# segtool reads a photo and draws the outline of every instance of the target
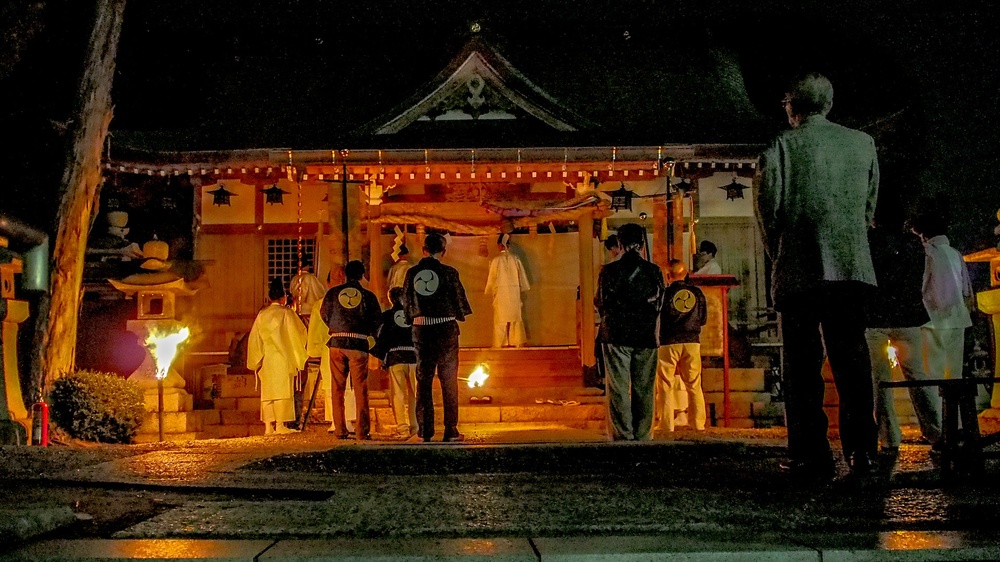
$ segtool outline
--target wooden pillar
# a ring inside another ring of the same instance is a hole
[[[367,226],[369,239],[370,253],[368,268],[369,276],[369,285],[370,289],[383,304],[387,301],[386,290],[386,280],[382,265],[383,252],[382,247],[381,224],[375,221],[380,215],[380,205],[368,205],[370,219]]]
[[[338,183],[328,183],[328,195],[327,199],[328,211],[327,216],[328,234],[323,237],[326,255],[326,262],[329,268],[330,285],[339,285],[345,281],[344,270],[347,261],[346,256],[346,240],[342,223],[343,205],[342,185]]]
[[[664,269],[669,261],[668,235],[669,219],[667,200],[665,197],[658,197],[653,200],[653,221],[652,262]]]
[[[363,190],[358,188],[357,185],[349,184],[347,188],[347,195],[348,211],[347,215],[348,223],[347,230],[349,239],[347,260],[363,260],[363,252],[364,238],[361,231],[362,220],[363,214],[367,205],[367,198]]]
[[[417,224],[416,227],[417,248],[414,250],[418,250],[417,256],[421,255],[419,252],[423,247],[426,235],[426,231],[425,226]],[[413,253],[413,250],[410,251]]]
[[[685,256],[685,248],[683,242],[684,219],[683,216],[683,198],[678,191],[671,196],[668,206],[669,210],[668,229],[670,233],[668,253],[669,259],[675,259],[684,260]]]
[[[595,286],[595,275],[593,253],[593,214],[587,209],[581,216],[578,222],[579,246],[581,323],[580,336],[580,349],[582,365],[586,367],[595,365],[596,361],[594,349],[595,335],[595,313],[594,308]]]

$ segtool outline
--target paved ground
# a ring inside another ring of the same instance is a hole
[[[0,460],[0,533],[16,538],[0,548],[9,560],[134,557],[151,549],[159,557],[218,558],[221,552],[313,560],[336,553],[367,560],[388,552],[404,559],[481,551],[510,559],[585,559],[587,555],[682,556],[739,553],[749,559],[809,559],[835,560],[837,552],[875,553],[887,559],[1000,559],[995,520],[1000,497],[1000,461],[989,459],[984,477],[942,480],[926,445],[908,441],[896,459],[883,458],[878,475],[860,481],[846,476],[825,484],[792,483],[777,468],[783,457],[783,429],[682,432],[644,444],[607,443],[598,433],[550,426],[507,430],[502,427],[477,426],[462,444],[414,444],[388,440],[359,444],[335,440],[321,426],[296,435],[126,446],[65,445],[43,448],[5,448]]]

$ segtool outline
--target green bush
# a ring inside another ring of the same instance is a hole
[[[118,375],[98,371],[82,370],[72,375],[57,380],[49,397],[52,420],[72,437],[84,440],[111,443],[130,443],[144,417],[144,398],[140,388]]]

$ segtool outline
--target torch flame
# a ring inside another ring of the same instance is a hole
[[[188,338],[189,334],[189,329],[185,327],[176,332],[163,334],[150,333],[146,339],[145,344],[149,349],[151,355],[155,361],[157,369],[156,374],[157,379],[163,379],[167,376],[170,366],[177,354],[178,346]]]
[[[479,364],[466,380],[470,388],[473,388],[477,386],[483,386],[486,380],[489,376],[487,372],[487,366],[484,364]]]
[[[891,368],[896,368],[898,365],[897,349],[893,346],[891,340],[887,340],[887,344],[886,349],[888,359]]]

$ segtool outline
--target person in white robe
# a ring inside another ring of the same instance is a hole
[[[306,349],[306,329],[301,320],[286,304],[286,295],[280,279],[273,279],[270,285],[269,292],[270,303],[259,312],[253,324],[248,341],[247,368],[255,372],[259,380],[261,395],[261,421],[265,422],[265,435],[297,432],[287,427],[284,423],[295,420],[294,395],[294,381],[307,360]]]
[[[289,284],[289,291],[295,305],[295,309],[298,314],[302,316],[309,316],[316,304],[322,301],[327,289],[326,285],[314,274],[306,268],[302,268],[297,275],[292,278]]]
[[[510,238],[509,234],[501,234],[498,243],[500,254],[491,260],[485,292],[493,295],[494,319],[493,347],[522,346],[526,341],[526,334],[522,316],[522,306],[521,293],[529,290],[530,286],[523,265],[518,257],[508,251]]]
[[[388,289],[396,287],[403,287],[407,272],[410,268],[411,264],[407,256],[409,252],[407,246],[403,245],[399,248],[398,256],[395,256],[395,261],[389,270],[387,278],[387,285]]]
[[[328,432],[333,433],[337,431],[333,416],[332,379],[328,342],[330,338],[329,329],[323,319],[321,314],[312,314],[309,319],[307,351],[310,358],[320,358],[320,367],[321,387],[324,397],[324,420],[331,423]],[[356,419],[356,408],[353,389],[349,379],[345,391],[345,424],[348,431],[353,432]]]

